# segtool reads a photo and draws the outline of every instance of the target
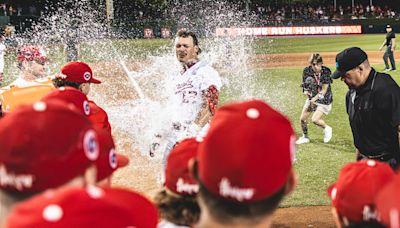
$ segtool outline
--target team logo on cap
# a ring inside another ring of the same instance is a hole
[[[117,157],[116,153],[114,148],[112,148],[109,153],[109,164],[112,169],[116,169],[118,164]]]
[[[89,81],[91,77],[91,73],[89,72],[85,72],[84,75],[83,74],[85,80],[88,81]]]
[[[89,115],[90,114],[90,110],[89,103],[85,100],[83,103],[83,108],[85,115]]]
[[[89,130],[85,133],[84,140],[84,150],[85,154],[88,159],[93,161],[97,159],[99,155],[99,148],[98,143],[96,138],[96,134],[93,130]]]
[[[253,198],[255,191],[253,188],[241,188],[233,186],[231,184],[227,177],[225,177],[221,179],[219,186],[219,192],[221,196],[226,197],[230,197],[235,199],[240,202],[242,202],[244,200],[249,200]]]
[[[185,181],[181,178],[179,178],[176,184],[176,188],[177,192],[181,193],[185,193],[192,194],[198,193],[199,189],[199,185],[197,184],[193,184],[185,183]]]

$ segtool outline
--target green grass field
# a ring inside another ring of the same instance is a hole
[[[333,127],[333,140],[329,143],[324,145],[322,129],[309,124],[309,132],[312,142],[308,144],[297,146],[297,159],[295,168],[299,176],[299,183],[294,193],[284,201],[282,207],[314,205],[325,205],[330,203],[326,193],[326,188],[334,182],[342,165],[355,159],[354,148],[344,103],[344,99],[347,88],[343,82],[336,80],[333,84],[334,99],[332,112],[324,118],[329,125]],[[289,68],[269,69],[255,69],[256,88],[263,92],[260,98],[272,103],[292,120],[297,135],[301,134],[299,118],[305,99],[299,86],[303,67],[293,67]],[[378,49],[384,38],[384,34],[378,35],[321,36],[317,37],[298,37],[264,38],[255,39],[254,45],[257,54],[270,53],[288,53],[311,52],[330,52],[338,52],[350,46],[358,46],[367,51],[374,51]],[[142,58],[147,53],[154,53],[161,47],[171,46],[172,40],[127,40],[115,41],[120,52],[127,53],[142,52]],[[16,76],[14,62],[15,54],[11,54],[6,57],[5,85]],[[227,97],[228,91],[223,90],[221,94],[221,103],[237,99],[234,94]],[[59,49],[52,53],[54,59],[61,59]],[[391,74],[400,83],[400,70]],[[379,70],[383,69],[383,63],[373,66]],[[83,56],[83,60],[91,61],[92,56]],[[328,66],[333,70],[333,66]]]

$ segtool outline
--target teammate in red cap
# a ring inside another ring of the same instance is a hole
[[[55,191],[48,191],[40,195],[18,205],[12,212],[7,220],[6,225],[7,228],[23,228],[30,227],[51,228],[55,227],[60,228],[86,228],[90,227],[119,228],[156,228],[158,219],[157,210],[153,204],[145,197],[135,192],[117,188],[100,188],[92,186],[85,188],[66,188]]]
[[[337,182],[328,188],[328,193],[332,201],[333,210],[332,211],[337,227],[382,227],[377,221],[377,215],[374,200],[377,193],[387,184],[392,180],[395,174],[389,165],[385,163],[373,160],[363,160],[358,162],[354,162],[347,164],[341,169]]]
[[[189,168],[189,162],[196,157],[199,142],[194,138],[189,138],[178,143],[172,150],[167,159],[167,164],[166,168],[164,189],[157,194],[154,201],[158,208],[162,219],[157,228],[169,228],[178,227],[182,228],[187,227],[191,227],[198,222],[200,215],[200,209],[196,200],[196,196],[199,188],[198,184],[191,175]]]
[[[86,184],[96,184],[96,170],[94,162],[98,159],[99,153],[98,136],[89,119],[72,106],[66,106],[64,102],[58,101],[49,101],[47,102],[38,102],[32,105],[22,106],[5,116],[0,122],[0,221],[5,221],[4,217],[15,203],[26,199],[49,188],[56,188],[69,185],[82,187]]]
[[[201,210],[200,220],[196,227],[270,227],[272,222],[272,214],[284,196],[294,189],[297,179],[293,167],[296,140],[291,123],[287,118],[259,99],[240,103],[235,103],[222,106],[216,112],[210,124],[210,128],[203,140],[199,145],[197,159],[192,168],[200,186],[198,195],[198,199]]]
[[[88,95],[90,91],[90,87],[92,83],[100,85],[101,81],[94,78],[93,75],[92,70],[88,64],[78,61],[70,62],[66,64],[62,67],[60,72],[53,81],[56,88],[60,87],[69,86],[73,87],[81,91],[85,94]],[[108,120],[108,116],[106,112],[92,101],[89,101],[89,105],[91,112],[89,116],[90,120],[97,126],[101,128],[105,129],[111,133],[111,126]]]

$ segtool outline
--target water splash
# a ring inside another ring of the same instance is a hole
[[[122,36],[108,29],[100,10],[93,9],[88,0],[75,1],[71,0],[48,8],[49,14],[45,16],[30,30],[18,37],[20,45],[25,44],[36,44],[48,47],[51,61],[50,72],[57,72],[65,62],[64,46],[66,33],[71,29],[71,24],[76,24],[75,28],[79,34],[80,52],[81,59],[90,63],[96,77],[100,77],[104,82],[100,85],[91,86],[93,91],[89,96],[108,112],[118,148],[122,148],[121,153],[133,155],[137,150],[148,160],[148,149],[155,135],[171,124],[171,116],[178,111],[171,106],[168,98],[173,94],[174,86],[173,77],[179,73],[181,66],[176,60],[173,48],[173,40],[168,41],[151,52],[146,48],[132,43],[140,41],[119,40],[114,38]],[[213,35],[216,27],[244,26],[254,18],[242,12],[237,5],[221,1],[201,0],[183,3],[172,3],[169,10],[172,17],[176,19],[178,28],[185,28],[190,29],[201,35],[200,45],[203,51],[200,57],[216,68],[220,73],[224,84],[220,101],[223,103],[235,100],[263,97],[263,91],[257,90],[255,73],[249,65],[250,58],[253,54],[254,39],[247,37],[217,37]],[[140,168],[142,164],[134,163],[135,166]]]

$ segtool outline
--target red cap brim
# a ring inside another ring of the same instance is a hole
[[[92,77],[90,81],[90,83],[100,84],[102,82],[99,80],[95,79]]]
[[[120,154],[116,154],[117,158],[117,162],[118,162],[117,168],[121,168],[127,166],[129,163],[129,158],[127,156]]]

